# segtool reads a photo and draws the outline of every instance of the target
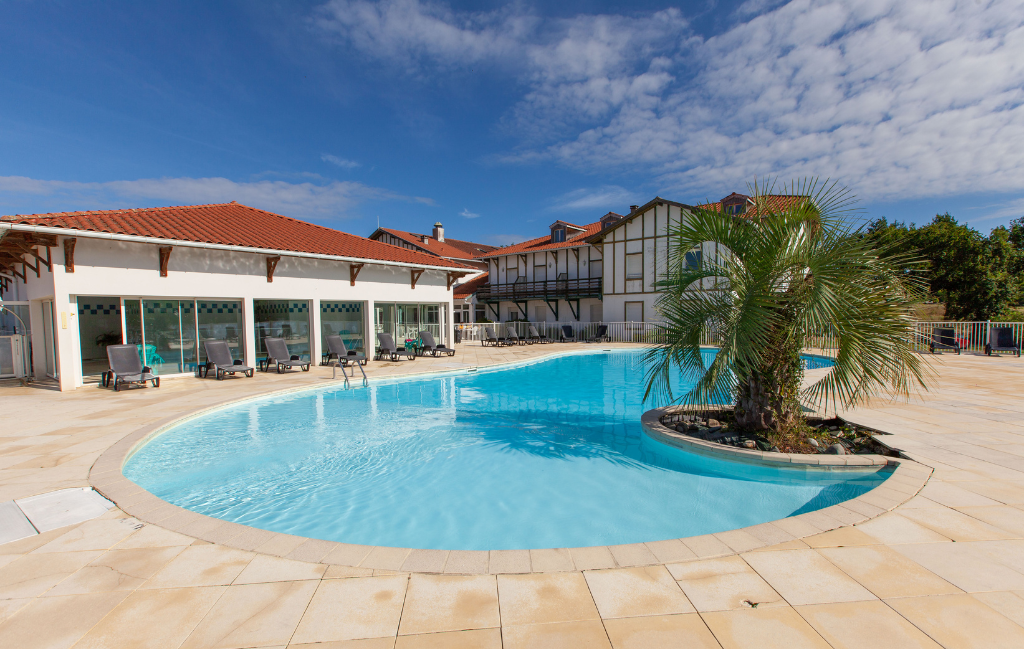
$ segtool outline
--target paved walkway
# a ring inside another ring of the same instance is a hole
[[[1020,399],[1024,362],[1015,358],[936,357],[937,388],[913,405],[878,402],[849,414],[853,421],[895,433],[891,442],[936,471],[924,490],[898,509],[865,522],[747,552],[712,543],[688,547],[666,565],[630,566],[628,557],[613,557],[603,568],[555,551],[531,554],[531,562],[550,562],[551,572],[540,574],[418,574],[317,563],[231,548],[132,519],[116,508],[99,518],[0,546],[0,647],[302,647],[336,648],[499,647],[782,647],[790,649],[805,647],[1023,647],[1024,641],[1024,407]],[[160,389],[140,389],[117,395],[91,386],[67,394],[39,388],[0,387],[0,502],[87,484],[89,469],[104,450],[144,424],[228,399],[304,383],[329,381],[330,369],[316,368],[308,374],[267,375],[241,380],[167,380]],[[373,375],[521,360],[576,345],[535,346],[492,350],[464,345],[454,359],[369,364]]]

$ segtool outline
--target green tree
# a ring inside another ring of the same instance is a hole
[[[920,282],[902,269],[914,266],[912,260],[862,233],[851,224],[853,198],[844,189],[815,181],[805,181],[783,189],[795,198],[784,208],[765,197],[773,193],[757,183],[751,189],[755,206],[741,217],[699,208],[671,230],[667,275],[658,283],[663,293],[657,305],[664,319],[664,343],[648,351],[647,394],[693,406],[732,402],[740,427],[767,432],[779,440],[799,429],[802,420],[801,397],[817,405],[846,407],[882,390],[903,396],[926,383],[920,357],[913,352],[909,306],[920,295]],[[809,338],[827,331],[837,336],[838,348],[833,371],[801,395],[802,367],[800,354]],[[701,378],[684,395],[673,394],[670,379],[677,369]],[[707,242],[717,244],[718,255],[704,257],[698,266],[686,264],[686,252]],[[701,340],[710,334],[718,340],[720,350],[709,364],[701,353]]]

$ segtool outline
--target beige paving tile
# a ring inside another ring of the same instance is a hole
[[[756,537],[743,529],[724,532],[714,534],[713,536],[727,545],[733,552],[745,552],[766,546],[768,543]]]
[[[857,525],[858,529],[881,542],[890,545],[913,543],[948,542],[950,538],[904,517],[898,513],[890,513]]]
[[[704,613],[702,617],[723,649],[831,649],[828,644],[792,607],[777,607],[763,608]]]
[[[898,647],[902,649],[942,649],[938,644],[881,601],[865,601],[803,606],[797,607],[798,613],[835,649],[875,649],[881,647]]]
[[[1024,538],[1024,512],[1015,507],[1004,505],[976,507],[959,507],[958,511],[978,520],[989,524],[1017,538]]]
[[[530,554],[529,550],[496,550],[490,552],[488,569],[491,574],[514,573],[526,573],[531,572],[531,567]]]
[[[228,587],[223,595],[182,645],[180,649],[230,649],[287,644],[318,586],[318,581],[292,581],[239,585]]]
[[[813,550],[792,550],[786,551],[751,553],[743,555],[744,560],[777,592],[791,605],[826,603],[875,599],[874,595]]]
[[[733,550],[721,540],[712,535],[702,535],[700,536],[690,537],[679,539],[685,545],[699,557],[704,558],[733,554]]]
[[[1017,593],[1006,591],[992,591],[990,592],[983,592],[971,593],[973,597],[1013,621],[1024,628],[1024,590]]]
[[[36,553],[65,552],[91,550],[105,550],[115,545],[141,527],[142,523],[133,519],[115,519],[111,520],[95,520],[87,521],[35,550]]]
[[[151,548],[181,546],[187,546],[194,542],[193,538],[160,527],[156,525],[147,524],[118,543],[112,549],[124,550],[142,548]]]
[[[599,614],[583,574],[577,572],[561,573],[510,575],[499,575],[497,579],[502,625],[536,624],[599,619]]]
[[[604,546],[595,546],[593,547],[571,548],[570,553],[574,564],[577,570],[592,570],[597,569],[612,568],[616,566],[615,560],[608,548]]]
[[[962,591],[939,576],[891,548],[879,545],[875,546],[828,548],[819,549],[819,553],[867,588],[879,598],[919,596],[943,594],[956,594]]]
[[[160,649],[179,646],[200,622],[224,592],[225,587],[202,587],[134,591],[97,624],[75,645],[75,649]]]
[[[29,598],[19,598],[17,599],[0,599],[0,624],[1,624],[28,604],[36,600]]]
[[[684,561],[697,559],[697,555],[678,539],[672,539],[660,541],[650,542],[644,543],[654,555],[658,562],[664,563]]]
[[[928,544],[912,544],[893,546],[896,551],[961,589],[970,592],[979,591],[1024,589],[1024,575],[1008,567],[1003,563],[994,559],[983,550],[972,543],[958,543]]]
[[[448,556],[444,570],[445,573],[461,574],[484,574],[488,573],[489,553],[486,551],[451,551]]]
[[[870,545],[879,544],[878,540],[872,537],[855,527],[844,527],[833,530],[812,536],[806,537],[802,540],[811,548],[837,547],[861,545]]]
[[[431,633],[498,627],[500,622],[496,576],[488,575],[431,575],[417,574],[411,576],[399,629],[399,635]]]
[[[305,643],[396,636],[409,579],[398,576],[386,577],[362,577],[322,581],[299,624],[292,639],[292,643]]]
[[[327,566],[322,564],[316,564],[300,561],[296,561],[274,556],[256,554],[235,579],[233,584],[242,584],[319,579],[324,576]]]
[[[341,544],[325,556],[321,561],[326,564],[356,567],[369,553],[373,546],[356,545],[350,544]]]
[[[583,573],[602,619],[651,615],[664,615],[695,612],[694,608],[664,566],[652,566],[592,571]]]
[[[899,512],[904,516],[955,541],[973,541],[1009,539],[1013,536],[995,527],[955,510],[954,509],[915,510],[909,509]]]
[[[185,549],[141,587],[151,589],[192,586],[230,585],[254,557],[254,553],[231,549],[212,544],[210,545],[192,545]]]
[[[30,647],[34,649],[62,649],[72,645],[127,596],[127,592],[114,593],[100,593],[36,599],[19,610],[17,614],[0,626],[0,646],[13,648]]]
[[[560,549],[544,549],[530,550],[531,563],[531,567],[534,572],[546,572],[569,571],[576,570],[570,553],[568,549],[562,548]]]
[[[337,547],[336,543],[319,539],[309,539],[298,546],[284,557],[286,558],[299,561],[315,563],[319,563],[326,555]]]
[[[578,621],[568,622],[514,626],[502,627],[503,649],[575,649],[579,648],[596,649],[611,648],[606,632],[600,621]]]
[[[413,549],[408,556],[402,566],[402,570],[413,572],[421,572],[442,573],[448,557],[449,552],[444,550],[435,550]]]
[[[399,635],[394,649],[502,649],[501,629],[497,628],[482,629],[423,634],[419,635]]]
[[[375,569],[400,570],[411,550],[405,548],[383,547],[373,547],[359,565],[359,567],[367,567]]]
[[[681,614],[676,615],[650,616],[604,620],[605,628],[614,649],[721,649],[719,644],[698,614]]]
[[[357,577],[372,576],[374,571],[368,568],[361,568],[338,565],[329,565],[323,577],[325,579],[333,579]]]
[[[967,594],[928,597],[892,599],[885,602],[916,626],[947,649],[1009,649],[1024,646],[1024,629]]]
[[[79,552],[35,554],[27,554],[1,568],[0,569],[0,599],[31,597],[41,595],[102,554],[102,551],[85,551]]]
[[[392,636],[390,637],[373,638],[317,643],[312,643],[292,644],[288,645],[288,649],[395,649],[396,638]]]
[[[144,548],[124,550],[112,550],[104,553],[84,567],[67,578],[44,595],[51,596],[134,590],[166,565],[185,548],[181,547],[164,547],[162,548]]]
[[[638,543],[636,544],[631,544],[608,546],[608,548],[615,560],[617,565],[625,567],[651,565],[658,562],[657,558],[645,544]]]
[[[695,608],[700,612],[744,609],[756,604],[760,606],[781,605],[785,604],[780,595],[773,589],[739,556],[732,556],[668,565],[668,569]]]

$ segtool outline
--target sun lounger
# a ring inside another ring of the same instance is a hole
[[[562,342],[568,342],[577,340],[575,332],[571,326],[567,325],[563,325],[561,328],[561,338]]]
[[[228,342],[219,340],[205,340],[204,345],[207,360],[205,367],[204,377],[208,375],[211,365],[215,370],[215,377],[221,381],[226,374],[242,373],[248,377],[252,377],[254,373],[254,368],[245,366],[241,360],[233,359]]]
[[[929,346],[930,352],[934,354],[938,350],[954,350],[958,355],[962,352],[956,337],[955,330],[951,328],[934,328]]]
[[[535,326],[530,325],[529,328],[529,340],[533,341],[533,342],[545,344],[554,342],[553,340],[545,336],[541,336]]]
[[[416,356],[414,350],[408,350],[404,347],[397,347],[393,338],[390,334],[384,333],[377,333],[379,346],[374,360],[380,360],[387,359],[393,361],[398,361],[403,354],[409,360],[415,360]]]
[[[508,345],[520,345],[531,344],[533,342],[519,337],[514,327],[510,326],[506,326],[506,340]]]
[[[429,353],[433,356],[437,356],[440,354],[445,354],[448,356],[452,356],[455,354],[455,350],[442,344],[437,344],[432,334],[428,331],[420,331],[420,337],[423,345],[422,350],[424,354]]]
[[[499,339],[491,327],[485,327],[485,336],[482,342],[483,346],[491,345],[495,346],[499,346],[507,344],[507,340],[503,338]]]
[[[330,357],[334,356],[340,364],[345,365],[349,363],[359,363],[363,365],[367,364],[368,360],[364,354],[354,351],[348,350],[341,335],[328,335],[325,339],[329,349],[328,362],[330,362]]]
[[[144,384],[148,381],[152,382],[153,387],[160,387],[160,378],[152,372],[152,368],[143,365],[139,355],[138,345],[128,344],[126,345],[107,345],[106,350],[110,368],[106,382],[112,382],[115,391],[119,391],[120,386],[134,384]]]
[[[1004,352],[1013,353],[1020,357],[1021,355],[1021,344],[1019,340],[1014,340],[1013,327],[991,327],[989,330],[989,340],[985,348],[986,354],[990,356],[994,353]]]
[[[311,363],[310,361],[303,361],[299,355],[290,354],[283,338],[265,338],[264,341],[268,354],[267,365],[267,372],[271,366],[276,366],[278,373],[282,373],[284,370],[299,367],[304,371],[309,371]]]
[[[610,342],[610,336],[608,336],[608,325],[600,325],[597,330],[596,334],[592,337],[588,339],[588,342],[600,342],[605,341]]]

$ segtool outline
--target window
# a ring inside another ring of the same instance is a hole
[[[341,302],[321,301],[321,350],[327,350],[326,337],[330,335],[340,335],[348,350],[366,352],[363,329],[363,302]]]
[[[626,254],[626,279],[639,279],[643,277],[643,254],[641,253]]]
[[[685,254],[684,261],[684,266],[686,270],[696,270],[700,268],[702,264],[702,251],[699,247]]]
[[[601,322],[603,319],[603,304],[600,303],[596,304],[592,304],[590,307],[590,322]]]
[[[547,277],[547,265],[534,265],[534,281],[546,281]]]
[[[508,314],[507,321],[513,321],[518,320],[520,316],[518,309],[514,308],[510,308],[508,310]]]
[[[643,322],[644,302],[625,302],[625,322]]]
[[[475,306],[475,322],[484,322],[487,320],[486,307],[481,304]]]
[[[555,243],[565,242],[566,238],[566,231],[564,227],[560,227],[552,229],[551,240],[554,244]]]
[[[511,267],[511,266],[506,269],[506,283],[515,283],[519,278],[518,267]]]

